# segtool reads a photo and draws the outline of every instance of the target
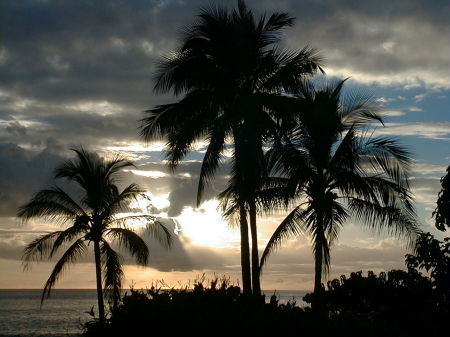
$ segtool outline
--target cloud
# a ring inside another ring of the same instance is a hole
[[[427,96],[427,94],[421,94],[417,95],[414,97],[415,103],[417,103],[423,101]]]
[[[408,136],[413,136],[423,138],[438,140],[449,140],[450,130],[450,122],[418,122],[414,123],[386,123],[386,128],[379,128],[375,131],[377,135],[385,135]]]
[[[205,143],[199,143],[174,172],[169,171],[161,153],[165,145],[165,139],[148,145],[138,136],[143,112],[157,105],[178,100],[170,94],[156,95],[152,92],[155,60],[174,50],[177,44],[177,33],[183,25],[194,20],[205,0],[181,1],[113,0],[106,3],[87,0],[57,1],[24,0],[3,2],[1,66],[2,70],[2,88],[0,92],[0,212],[2,228],[13,228],[17,208],[28,200],[36,191],[53,183],[52,170],[64,159],[72,156],[68,150],[70,146],[81,144],[103,156],[115,151],[121,151],[135,161],[139,171],[124,172],[122,184],[137,181],[156,197],[169,194],[170,208],[166,210],[169,216],[178,216],[189,207],[196,208],[198,180]],[[397,121],[377,130],[378,134],[413,137],[448,142],[450,130],[448,121],[435,122],[433,111],[425,107],[433,98],[431,92],[438,93],[438,100],[448,97],[449,84],[447,71],[450,61],[448,34],[448,3],[444,0],[434,0],[431,7],[429,0],[393,1],[354,1],[246,0],[247,5],[257,14],[290,11],[296,18],[296,26],[282,31],[286,48],[299,49],[309,44],[324,53],[327,73],[347,74],[356,87],[380,89],[386,103],[413,97],[406,107],[394,108],[386,113]],[[151,263],[153,270],[186,272],[196,270],[221,268],[232,273],[239,272],[239,258],[235,250],[221,251],[196,246],[190,241],[179,241],[171,254],[150,242],[153,251]],[[273,258],[274,263],[268,265],[265,274],[268,279],[283,280],[283,287],[299,287],[311,281],[312,260],[308,240],[300,238],[292,241]],[[396,263],[386,259],[388,252],[376,250],[381,260],[358,262],[341,257],[375,252],[337,245],[332,267],[340,272],[357,270],[384,262],[388,267]],[[416,199],[429,207],[436,196],[440,174],[437,167],[421,167],[414,180]],[[228,185],[229,171],[226,164],[217,171],[201,200],[211,200]],[[268,238],[282,215],[261,221],[261,242]],[[429,122],[406,123],[410,114],[403,111],[425,111],[421,118],[430,114]],[[7,241],[9,258],[19,259],[21,241]],[[237,0],[224,0],[219,3],[225,6],[237,6]],[[289,272],[296,276],[298,281],[288,277],[280,272]],[[44,228],[37,225],[29,226],[35,230]]]
[[[401,111],[388,110],[388,111],[383,112],[383,116],[391,116],[389,117],[396,116],[401,116],[405,115],[405,113]]]
[[[423,109],[416,107],[410,107],[406,109],[413,112],[418,112],[423,111]]]
[[[19,123],[18,121],[12,121],[14,122],[9,122],[9,125],[4,129],[8,132],[14,135],[16,135],[22,138],[26,137],[27,132],[27,128]]]
[[[40,152],[36,151],[26,150],[12,143],[6,144],[0,144],[0,156],[2,159],[2,165],[0,165],[0,185],[2,186],[0,194],[0,216],[5,217],[15,216],[19,206],[24,204],[40,189],[50,186],[53,182],[53,170],[64,158],[58,154],[62,149],[59,143],[49,138],[46,148]]]

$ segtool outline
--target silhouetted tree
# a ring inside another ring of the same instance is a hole
[[[390,233],[404,237],[412,243],[419,231],[414,208],[412,204],[409,181],[411,166],[410,153],[398,144],[395,139],[388,137],[372,137],[368,128],[373,121],[383,124],[376,99],[356,93],[342,96],[342,90],[345,80],[328,83],[320,88],[309,85],[303,85],[298,94],[298,123],[284,139],[284,147],[275,147],[268,152],[273,170],[282,176],[277,181],[283,183],[277,192],[285,198],[281,201],[299,200],[300,202],[279,225],[269,241],[261,259],[261,266],[265,263],[268,257],[282,242],[301,234],[311,235],[315,266],[314,293],[321,291],[322,272],[328,272],[330,264],[330,248],[337,239],[341,228],[352,215],[361,226],[378,233],[386,228]]]
[[[406,264],[410,272],[413,270],[421,270],[425,269],[429,276],[433,290],[432,297],[435,306],[439,307],[443,311],[450,313],[450,238],[445,238],[443,243],[436,239],[429,233],[422,233],[416,241],[414,249],[414,254],[406,254]]]
[[[320,69],[321,56],[312,48],[305,48],[300,51],[283,50],[280,46],[281,37],[280,29],[294,25],[294,18],[288,13],[276,13],[267,18],[263,16],[256,21],[253,14],[246,6],[244,1],[239,0],[237,9],[230,11],[219,5],[203,6],[197,20],[182,28],[180,45],[173,53],[160,59],[157,64],[155,92],[168,92],[172,90],[175,96],[185,93],[180,102],[158,106],[148,111],[143,119],[141,134],[146,141],[163,137],[168,140],[165,152],[170,166],[173,170],[198,141],[206,140],[208,144],[202,164],[198,188],[197,203],[200,203],[204,190],[225,158],[225,151],[231,146],[232,151],[230,188],[226,196],[239,215],[241,239],[241,261],[244,293],[251,293],[252,285],[255,296],[260,294],[259,266],[256,221],[255,191],[259,188],[261,180],[267,173],[263,147],[275,139],[281,125],[291,122],[292,116],[287,107],[293,98],[283,93],[293,91],[304,78]],[[252,242],[252,267],[250,267],[249,228]]]
[[[145,190],[134,183],[129,185],[119,192],[115,177],[122,169],[134,165],[118,154],[111,160],[104,160],[82,148],[74,148],[77,158],[62,163],[55,171],[55,178],[65,178],[69,183],[74,182],[79,186],[79,200],[74,199],[62,189],[57,186],[39,191],[30,201],[19,209],[17,217],[24,223],[32,219],[43,219],[67,228],[46,234],[37,238],[26,247],[23,254],[24,267],[28,268],[30,263],[54,256],[62,246],[73,242],[58,261],[44,287],[41,303],[44,301],[45,295],[49,296],[52,289],[59,278],[66,270],[69,264],[74,264],[88,252],[86,243],[93,243],[99,313],[99,322],[103,323],[105,319],[105,312],[103,298],[103,287],[116,305],[119,298],[124,275],[122,266],[123,257],[112,248],[108,240],[115,242],[126,249],[135,258],[137,265],[146,266],[149,255],[149,247],[127,222],[131,220],[140,220],[145,222],[145,230],[152,234],[160,243],[169,248],[171,244],[171,234],[162,223],[155,221],[155,217],[147,214],[139,214],[120,216],[118,214],[132,211],[130,203],[142,197],[146,199]]]
[[[435,211],[433,211],[432,216],[435,217],[435,227],[441,231],[445,231],[448,228],[450,228],[450,165],[447,168],[447,174],[441,178],[440,183],[441,181],[441,190],[438,195],[437,204]]]

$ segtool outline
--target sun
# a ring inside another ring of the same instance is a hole
[[[167,213],[161,212],[157,214],[151,214],[158,218],[170,228],[173,222],[175,234],[189,239],[191,245],[204,246],[219,249],[224,248],[239,247],[240,240],[239,231],[232,229],[222,217],[222,213],[218,211],[219,201],[214,199],[206,201],[198,208],[194,208],[189,206],[185,207],[179,216],[169,219]],[[140,198],[129,205],[131,208],[136,209],[136,213],[125,213],[119,214],[119,217],[141,214],[150,214],[150,210],[156,210],[165,209],[170,206],[169,193],[159,196],[155,196],[148,192],[146,198]],[[134,229],[139,229],[146,226],[146,222],[139,220],[129,220],[128,225]]]
[[[180,234],[188,237],[194,245],[203,246],[220,249],[234,247],[239,245],[239,235],[238,231],[231,229],[226,221],[222,220],[222,215],[217,209],[219,202],[216,200],[210,200],[203,203],[199,208],[185,207],[180,215],[174,219],[177,223],[180,230]]]

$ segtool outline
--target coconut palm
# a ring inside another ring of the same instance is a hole
[[[79,186],[78,198],[73,198],[68,192],[57,186],[39,191],[30,201],[19,209],[17,216],[24,224],[32,219],[44,219],[61,226],[64,229],[39,236],[24,249],[23,257],[25,270],[32,263],[46,258],[50,259],[64,246],[70,244],[56,264],[44,287],[41,303],[48,297],[57,281],[71,264],[78,262],[87,252],[89,244],[93,243],[99,314],[99,321],[103,324],[105,317],[103,288],[106,296],[117,305],[124,276],[123,269],[123,257],[111,247],[110,242],[114,242],[126,249],[134,258],[138,265],[146,266],[149,258],[149,248],[145,242],[130,226],[129,221],[141,221],[146,231],[150,233],[166,248],[171,247],[171,234],[162,223],[155,221],[155,217],[147,214],[132,213],[130,205],[133,201],[146,197],[145,190],[135,183],[130,184],[120,192],[116,184],[116,176],[122,169],[134,165],[118,154],[110,160],[104,160],[81,147],[72,149],[76,154],[76,158],[62,163],[55,171],[55,178],[64,178],[70,183],[75,183]]]
[[[302,234],[311,236],[315,267],[314,291],[317,295],[321,287],[322,274],[328,272],[330,265],[330,249],[337,239],[341,228],[352,216],[363,227],[378,233],[385,229],[390,233],[403,237],[411,244],[419,232],[410,191],[410,177],[412,165],[411,155],[395,138],[382,136],[376,137],[368,131],[372,123],[383,123],[377,100],[360,93],[342,95],[342,90],[345,80],[334,80],[318,88],[310,85],[302,85],[297,96],[298,123],[284,140],[283,147],[275,147],[269,151],[271,168],[280,175],[277,180],[278,188],[272,188],[273,195],[284,196],[280,199],[286,205],[295,199],[296,205],[274,232],[267,245],[261,259],[261,267],[265,264],[270,254],[285,241]]]
[[[280,29],[294,25],[294,18],[286,13],[275,13],[267,21],[264,15],[257,21],[244,2],[240,0],[237,8],[230,11],[219,5],[204,6],[196,21],[185,26],[181,32],[181,43],[174,53],[163,57],[157,65],[155,93],[172,91],[177,96],[184,93],[184,97],[177,103],[161,105],[147,111],[142,124],[141,135],[147,142],[163,137],[167,140],[165,151],[171,169],[175,169],[197,141],[206,140],[208,144],[202,164],[198,186],[197,203],[201,202],[202,194],[218,168],[225,160],[225,151],[232,149],[231,172],[235,184],[234,195],[240,209],[241,255],[243,286],[244,293],[250,293],[253,285],[255,294],[260,294],[258,249],[256,234],[256,218],[253,192],[266,172],[262,147],[277,134],[280,125],[289,122],[291,117],[287,109],[281,109],[293,98],[283,93],[297,87],[303,77],[318,71],[321,57],[314,49],[307,47],[300,51],[286,51],[278,46],[281,40]],[[250,272],[249,227],[252,239],[252,272]]]

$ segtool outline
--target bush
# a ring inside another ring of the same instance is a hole
[[[183,334],[192,333],[204,335],[224,336],[241,332],[263,334],[284,332],[288,333],[296,331],[297,324],[289,326],[290,323],[304,321],[305,311],[292,303],[280,304],[274,295],[269,303],[265,303],[265,297],[258,298],[246,297],[241,291],[240,287],[229,284],[229,279],[224,278],[219,281],[217,277],[207,286],[203,286],[203,279],[195,283],[193,289],[184,288],[164,290],[153,286],[146,290],[138,290],[132,289],[124,295],[122,302],[114,312],[104,328],[104,334],[108,336],[147,336],[151,331],[162,330],[172,334],[179,333]],[[98,323],[90,323],[85,326],[84,336],[98,336]]]
[[[256,298],[244,296],[239,287],[231,284],[229,279],[224,277],[220,281],[217,277],[204,287],[204,276],[193,283],[193,288],[169,289],[164,290],[154,286],[146,290],[131,290],[125,294],[119,306],[113,313],[102,328],[97,320],[86,323],[84,336],[145,336],[162,331],[172,334],[225,336],[234,335],[285,335],[290,334],[348,336],[360,335],[363,330],[366,337],[377,336],[434,336],[445,330],[450,318],[448,285],[450,260],[449,242],[439,242],[428,233],[420,236],[416,244],[415,255],[411,254],[405,255],[408,271],[395,270],[377,275],[370,271],[365,278],[361,271],[329,281],[323,297],[325,303],[324,310],[313,310],[309,307],[300,308],[294,303],[279,304],[275,294],[267,304],[264,297]],[[314,302],[314,294],[308,294],[303,298],[306,303]],[[422,276],[421,269],[426,269],[430,276]]]

